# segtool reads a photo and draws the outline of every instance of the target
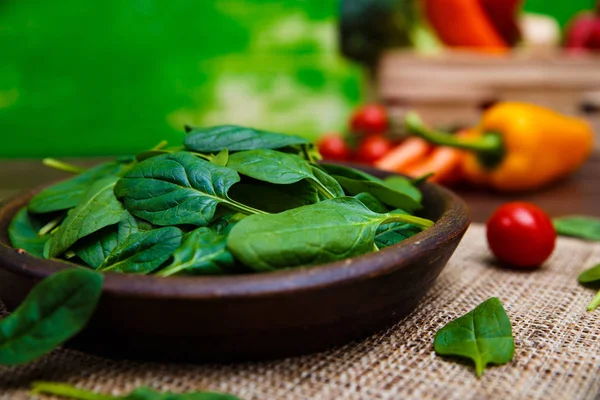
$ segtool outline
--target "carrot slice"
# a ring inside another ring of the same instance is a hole
[[[410,176],[415,177],[422,176],[428,173],[433,173],[434,175],[428,180],[435,182],[446,182],[451,180],[458,168],[459,168],[462,156],[462,152],[456,149],[442,146],[443,147],[436,147],[428,158],[422,162],[412,166],[404,171],[403,172]]]
[[[425,157],[431,147],[425,140],[415,137],[410,137],[392,149],[381,158],[374,163],[374,167],[384,170],[396,172],[401,172],[402,169],[411,164]]]

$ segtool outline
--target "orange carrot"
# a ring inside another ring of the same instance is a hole
[[[374,167],[384,170],[395,172],[399,172],[408,165],[418,161],[423,158],[429,151],[431,147],[425,140],[415,137],[409,137],[391,150],[381,158],[374,163]]]
[[[462,156],[462,152],[456,149],[442,146],[443,147],[436,147],[428,158],[420,163],[412,166],[402,171],[407,175],[414,177],[422,176],[428,173],[433,173],[434,175],[428,180],[435,182],[447,182],[451,180],[460,166]]]

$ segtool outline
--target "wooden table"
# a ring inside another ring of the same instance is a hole
[[[585,165],[574,175],[552,186],[537,192],[516,194],[496,193],[478,188],[458,187],[453,189],[465,199],[471,210],[473,222],[484,222],[491,214],[496,207],[508,201],[520,200],[532,202],[542,207],[552,216],[557,216],[574,213],[591,215],[600,217],[600,150],[597,149]],[[0,160],[0,201],[21,192],[35,187],[41,184],[69,176],[68,174],[43,166],[39,160]],[[106,160],[101,158],[92,159],[68,159],[64,160],[75,164],[87,166]]]

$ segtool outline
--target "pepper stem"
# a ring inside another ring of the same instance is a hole
[[[410,112],[405,116],[404,123],[407,131],[413,135],[420,137],[430,143],[437,145],[451,147],[466,150],[474,153],[479,156],[481,163],[488,167],[493,167],[500,163],[504,156],[505,150],[502,138],[497,132],[486,132],[481,137],[474,139],[469,139],[459,138],[447,133],[430,129],[426,127],[420,117],[415,112]]]

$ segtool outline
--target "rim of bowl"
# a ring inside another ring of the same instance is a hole
[[[336,284],[343,284],[387,274],[403,268],[422,256],[423,252],[435,247],[464,233],[470,224],[470,218],[467,206],[463,200],[453,192],[434,183],[425,182],[421,186],[424,196],[433,196],[444,202],[444,211],[431,227],[397,244],[384,248],[377,252],[369,253],[346,259],[318,265],[264,273],[217,276],[158,277],[150,275],[144,275],[105,273],[103,292],[132,297],[204,299],[269,296],[312,290]],[[40,259],[27,253],[20,254],[8,243],[0,238],[0,267],[13,273],[38,279],[42,279],[60,270],[72,267],[77,264],[61,261]],[[3,230],[2,235],[7,236],[6,230],[13,216],[19,208],[25,205],[31,196],[47,185],[40,187],[13,197],[4,203],[0,209],[0,222]]]

